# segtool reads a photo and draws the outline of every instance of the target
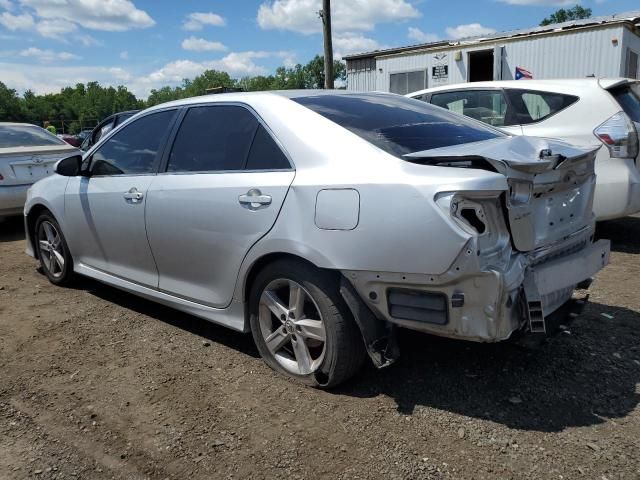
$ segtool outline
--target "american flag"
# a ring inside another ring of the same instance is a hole
[[[527,79],[533,79],[533,74],[527,70],[521,67],[516,67],[515,70],[515,78],[516,80]]]

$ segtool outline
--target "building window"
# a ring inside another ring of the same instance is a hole
[[[635,79],[639,78],[638,71],[638,65],[639,55],[635,52],[628,48],[627,53],[627,59],[625,77],[629,78],[633,78]]]
[[[390,74],[390,87],[389,89],[391,93],[402,94],[402,95],[420,90],[425,89],[427,85],[426,78],[426,70],[397,73]]]

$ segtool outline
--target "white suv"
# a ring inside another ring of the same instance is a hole
[[[623,217],[640,211],[640,163],[638,133],[640,129],[640,82],[630,79],[607,79],[588,78],[580,79],[477,82],[431,88],[406,95],[476,119],[499,128],[511,134],[556,138],[577,145],[592,145],[600,142],[602,146],[598,153],[595,166],[597,182],[594,204],[594,211],[598,220],[603,220]]]

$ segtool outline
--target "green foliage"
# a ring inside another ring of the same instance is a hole
[[[8,88],[4,83],[0,82],[0,119],[4,119],[6,121],[19,121],[22,119],[23,113],[21,102],[15,90]]]
[[[37,95],[28,89],[21,98],[16,92],[0,82],[0,121],[18,121],[42,125],[47,121],[60,131],[64,123],[64,132],[76,133],[85,128],[91,128],[104,118],[114,113],[127,110],[140,109],[178,99],[206,94],[207,88],[222,87],[230,87],[241,88],[246,91],[323,88],[324,84],[324,60],[322,56],[317,55],[306,65],[298,64],[292,67],[278,67],[273,75],[246,77],[239,80],[233,79],[224,71],[208,70],[192,79],[184,79],[181,85],[174,87],[167,86],[152,90],[146,102],[138,99],[125,86],[111,87],[103,87],[96,82],[82,83],[63,88],[59,93]],[[339,61],[334,61],[335,80],[342,81],[346,80],[346,65]]]
[[[540,24],[540,26],[544,26],[552,24],[565,22],[573,20],[590,18],[592,14],[591,8],[584,8],[580,5],[576,5],[575,7],[568,9],[564,9],[562,8],[553,13],[548,17],[545,18]]]

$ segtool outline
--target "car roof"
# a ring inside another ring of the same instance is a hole
[[[375,92],[353,91],[338,89],[329,90],[317,89],[300,89],[296,90],[280,90],[245,92],[233,92],[218,94],[211,94],[186,98],[172,101],[156,105],[144,111],[148,112],[159,109],[170,107],[178,107],[188,105],[207,103],[232,102],[247,103],[251,104],[254,100],[275,99],[281,98],[292,99],[313,96],[321,96],[340,95],[340,96],[361,95],[397,96],[395,94],[384,92]]]
[[[405,96],[412,96],[427,93],[432,93],[440,91],[487,88],[507,88],[534,89],[546,91],[552,91],[565,92],[569,93],[577,88],[581,89],[602,88],[607,89],[625,83],[634,82],[634,79],[618,78],[602,78],[591,77],[587,78],[533,80],[508,80],[498,81],[470,82],[434,87],[410,93]]]

